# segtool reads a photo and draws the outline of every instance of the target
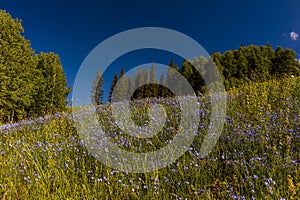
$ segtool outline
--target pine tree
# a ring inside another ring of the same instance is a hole
[[[114,86],[114,95],[112,100],[115,102],[125,101],[129,100],[130,97],[129,96],[130,78],[125,76],[125,72],[124,68],[122,68],[120,74],[119,79],[118,77],[118,82],[116,86],[115,88]]]
[[[99,105],[103,104],[103,93],[104,93],[102,88],[103,82],[103,78],[102,73],[100,68],[97,72],[97,74],[94,80],[94,84],[91,92],[92,93],[91,95],[92,103],[95,105]]]
[[[169,64],[169,67],[175,69],[174,59],[172,58]]]
[[[37,55],[35,54],[30,45],[30,41],[25,39],[23,35],[24,30],[20,20],[12,18],[9,14],[2,10],[0,10],[0,67],[0,121],[5,122],[10,122],[17,121],[26,117],[33,117],[65,110],[66,104],[66,99],[70,89],[65,87],[67,86],[66,79],[58,56],[53,53],[41,53]]]
[[[160,76],[159,83],[158,91],[158,95],[156,96],[161,97],[165,97],[165,92],[164,85],[163,87],[165,77],[164,76],[164,72],[162,72]]]
[[[66,101],[67,96],[70,91],[70,88],[66,88],[67,84],[66,80],[60,60],[58,55],[52,53],[45,53],[41,52],[41,53],[35,56],[37,63],[37,72],[40,74],[37,76],[38,86],[36,89],[36,92],[34,96],[34,112],[38,115],[52,114],[56,112],[63,111],[65,108],[67,102]]]
[[[108,102],[112,102],[113,99],[112,98],[113,91],[118,81],[118,77],[117,73],[114,73],[114,76],[111,84],[108,100]]]
[[[179,68],[177,64],[175,66],[174,61],[174,59],[172,59],[169,65],[169,67],[167,72],[165,81],[166,85],[170,88],[172,85],[172,88],[176,91],[171,91],[170,89],[165,91],[165,95],[169,97],[173,97],[175,92],[180,95],[181,93],[181,87],[180,78],[176,72],[179,72]]]
[[[125,72],[124,67],[122,67],[121,70],[119,77],[119,79],[124,76]]]
[[[166,76],[165,80],[165,84],[169,87],[172,85],[177,84],[174,82],[173,75],[174,74],[172,70],[174,70],[175,69],[174,60],[172,59],[169,65],[169,66]],[[168,92],[170,91],[165,91],[166,98],[167,97],[172,96],[172,93]]]
[[[143,73],[141,69],[142,68],[138,68],[138,71],[136,75],[133,80],[134,82],[135,87],[137,87],[137,88],[134,92],[132,98],[133,99],[142,99],[144,94],[144,86],[143,88],[144,82]]]
[[[154,64],[152,64],[150,71],[150,82],[151,84],[149,85],[150,95],[152,97],[156,97],[158,92],[158,86],[156,77],[156,73]]]
[[[193,68],[191,64],[187,61],[184,61],[182,65],[181,72],[181,73],[193,87],[193,84],[194,86],[192,77],[193,75]]]
[[[150,97],[151,93],[150,88],[149,86],[151,86],[147,83],[149,83],[149,74],[147,70],[148,69],[144,69],[142,72],[142,84],[143,82],[142,87],[142,91],[141,91],[143,95],[142,94],[142,98]]]
[[[9,122],[19,120],[26,117],[28,111],[31,107],[34,100],[32,97],[32,93],[34,92],[36,84],[34,75],[35,73],[35,62],[32,56],[34,53],[30,46],[30,42],[24,38],[22,34],[24,30],[20,20],[12,18],[9,14],[2,10],[0,10],[0,50],[0,121]]]
[[[209,59],[205,58],[202,55],[200,58],[196,58],[193,60],[188,62],[192,65],[193,72],[191,77],[192,81],[192,86],[196,94],[201,93],[205,93],[206,89],[206,84],[203,78],[205,75],[206,79],[207,80],[211,80],[212,74],[212,70],[206,70],[211,68],[204,65],[209,65]],[[212,80],[211,82],[213,82]]]

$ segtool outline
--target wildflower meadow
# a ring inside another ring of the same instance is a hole
[[[197,130],[197,135],[186,153],[169,166],[152,172],[138,173],[129,173],[110,168],[96,159],[86,148],[77,132],[72,119],[73,114],[81,115],[76,110],[31,120],[22,121],[15,124],[1,125],[0,130],[1,135],[0,146],[0,195],[2,199],[279,199],[300,199],[300,125],[300,78],[287,78],[286,79],[246,85],[241,88],[228,90],[228,103],[226,119],[222,134],[212,151],[205,157],[198,157],[203,137],[206,133],[210,114],[210,97],[200,97],[198,101],[201,109],[200,115],[201,121]],[[137,138],[124,134],[114,123],[111,113],[109,104],[100,106],[96,108],[99,121],[115,145],[128,151],[137,152],[146,152],[158,149],[171,142],[179,127],[180,109],[173,99],[161,99],[157,100],[166,108],[167,118],[165,127],[157,136],[145,139]],[[136,123],[141,125],[149,120],[147,104],[138,102],[132,105],[132,114]]]

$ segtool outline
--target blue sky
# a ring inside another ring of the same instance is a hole
[[[296,0],[285,1],[281,0],[229,0],[225,1],[215,0],[181,1],[177,0],[125,1],[102,1],[96,0],[74,1],[55,0],[37,1],[29,0],[23,1],[1,0],[0,8],[9,12],[13,17],[22,19],[25,30],[25,37],[31,41],[32,47],[37,53],[53,51],[59,55],[68,81],[68,85],[72,87],[78,69],[89,52],[101,42],[113,35],[126,30],[141,27],[162,27],[176,30],[193,38],[206,49],[208,53],[215,52],[223,52],[227,50],[238,48],[241,43],[245,46],[251,44],[264,45],[269,41],[273,48],[280,46],[291,48],[295,50],[299,59],[300,45],[298,37],[300,30],[300,1]],[[115,66],[106,74],[110,76],[115,71],[119,72],[122,65],[127,69],[133,66],[149,62],[160,62],[167,65],[170,59],[168,54],[162,54],[158,52],[146,52],[143,54],[139,53],[134,57],[123,58],[115,62]],[[106,77],[104,90],[108,88],[112,77]]]

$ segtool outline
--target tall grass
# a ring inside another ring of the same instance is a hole
[[[223,133],[213,151],[206,157],[202,159],[197,158],[201,143],[201,138],[205,135],[209,117],[209,99],[201,99],[202,117],[197,136],[190,148],[186,153],[170,166],[153,172],[132,174],[111,169],[95,159],[85,148],[76,132],[69,113],[61,114],[49,120],[19,124],[1,131],[0,150],[0,196],[4,199],[300,199],[300,174],[299,170],[300,150],[300,78],[295,78],[263,83],[254,83],[239,89],[228,90],[229,98],[227,116]],[[120,147],[130,151],[149,151],[167,144],[176,133],[178,116],[176,104],[172,107],[165,102],[169,121],[163,133],[149,140],[141,140],[128,136],[113,135],[119,130],[114,125],[109,115],[110,111],[108,107],[102,107],[99,111],[100,120],[112,138]],[[149,111],[147,105],[133,107],[135,123],[144,123],[149,119],[143,115]],[[125,138],[128,143],[117,143]]]

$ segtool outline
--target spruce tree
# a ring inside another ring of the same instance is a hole
[[[52,114],[56,112],[64,111],[66,104],[66,99],[71,88],[66,88],[67,84],[66,80],[60,60],[59,56],[53,52],[49,53],[45,53],[41,52],[41,53],[35,56],[37,62],[37,66],[36,68],[38,76],[37,75],[38,86],[34,95],[34,112],[38,115]]]
[[[112,97],[113,91],[118,81],[118,77],[117,73],[114,73],[114,76],[111,84],[108,100],[108,102],[112,102]]]
[[[94,80],[94,84],[91,92],[92,93],[91,95],[92,103],[95,105],[99,105],[103,104],[103,93],[104,93],[102,88],[103,82],[103,78],[102,73],[100,68],[97,72],[97,74]]]
[[[2,10],[0,10],[0,60],[0,121],[9,122],[19,120],[27,116],[27,112],[31,107],[34,101],[31,94],[34,92],[36,84],[34,75],[35,73],[35,62],[32,56],[34,53],[30,46],[30,41],[25,39],[23,35],[24,30],[20,20],[12,18],[9,14]]]
[[[156,73],[154,64],[152,64],[150,71],[150,82],[151,84],[149,85],[150,95],[152,97],[156,97],[158,92],[158,86],[156,77]]]
[[[161,97],[165,97],[165,90],[163,85],[165,80],[163,79],[165,79],[164,74],[164,72],[162,72],[160,76],[159,83],[158,91],[158,95],[156,96]]]

